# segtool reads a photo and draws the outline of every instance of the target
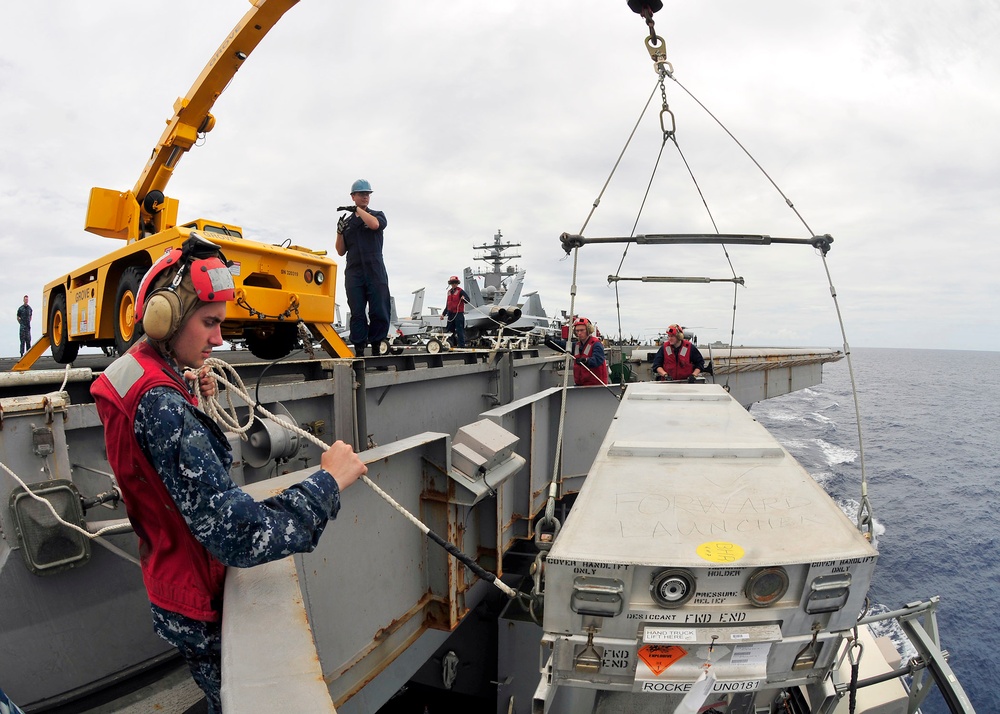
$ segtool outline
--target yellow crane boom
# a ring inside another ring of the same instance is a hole
[[[250,54],[278,21],[299,0],[249,0],[253,6],[220,45],[186,95],[174,102],[174,112],[133,189],[127,192],[96,188],[91,191],[85,228],[89,232],[130,242],[176,226],[178,201],[164,196],[164,191],[181,157],[192,148],[200,135],[214,128],[215,119],[211,112],[213,105]]]

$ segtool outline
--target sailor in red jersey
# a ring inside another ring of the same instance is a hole
[[[203,367],[213,348],[222,345],[221,326],[226,316],[226,302],[234,298],[233,278],[216,244],[192,236],[180,250],[170,250],[150,267],[137,292],[135,318],[140,319],[147,335],[107,369],[90,388],[105,429],[106,451],[140,545],[140,560],[157,634],[178,648],[207,699],[209,713],[221,712],[221,621],[225,567],[248,567],[314,549],[328,521],[338,514],[341,492],[368,470],[350,446],[339,441],[321,455],[321,468],[303,481],[260,503],[238,488],[228,474],[232,459],[230,444],[218,425],[200,410],[187,380],[200,382],[203,394],[215,394],[215,383]]]
[[[673,381],[692,380],[700,375],[705,366],[705,361],[697,347],[690,341],[684,338],[683,328],[675,323],[667,328],[667,339],[653,358],[652,368],[659,381],[665,379]]]
[[[470,302],[469,294],[460,287],[460,282],[458,276],[451,276],[448,281],[449,289],[446,295],[446,305],[441,318],[447,320],[447,332],[455,334],[457,348],[462,348],[466,347],[465,332],[465,304]]]
[[[603,346],[601,342],[595,335],[595,327],[587,318],[579,318],[574,323],[574,335],[576,339],[573,349],[574,365],[573,370],[575,386],[584,386],[603,385],[608,383],[608,370]]]

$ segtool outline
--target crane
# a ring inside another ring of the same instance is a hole
[[[349,357],[353,354],[333,328],[337,264],[322,251],[301,247],[291,238],[276,246],[245,239],[240,226],[201,218],[178,225],[179,201],[163,194],[182,156],[194,146],[199,137],[216,127],[211,108],[248,57],[278,21],[299,0],[250,0],[252,7],[222,41],[186,95],[174,101],[174,112],[131,191],[92,188],[84,228],[90,233],[124,240],[126,244],[52,281],[43,288],[44,334],[12,369],[25,371],[49,348],[56,362],[67,364],[75,360],[82,345],[124,353],[143,333],[134,316],[137,288],[146,270],[167,249],[179,247],[194,231],[220,246],[228,259],[236,287],[236,300],[228,304],[222,335],[231,341],[242,340],[262,360],[286,356],[303,336],[297,326],[304,325],[331,356]]]

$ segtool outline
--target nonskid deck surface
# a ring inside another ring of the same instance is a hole
[[[164,714],[207,714],[207,702],[203,693],[191,677],[188,666],[178,657],[165,664],[154,668],[147,673],[127,682],[123,687],[102,692],[55,709],[48,710],[46,714],[148,714],[155,711]]]

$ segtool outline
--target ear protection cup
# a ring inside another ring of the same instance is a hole
[[[146,302],[142,319],[143,330],[153,340],[161,341],[173,336],[179,327],[183,314],[183,309],[179,298],[173,290],[163,289],[153,293]]]
[[[582,325],[587,328],[587,334],[591,335],[595,334],[595,328],[592,323],[588,318],[580,317],[574,323],[574,327]]]
[[[135,315],[142,323],[145,334],[152,340],[161,342],[171,339],[176,333],[185,317],[201,302],[224,302],[234,299],[235,287],[232,274],[218,246],[192,233],[180,250],[171,247],[152,265],[143,278],[136,293]],[[171,281],[160,277],[169,276],[168,269],[176,269]],[[152,289],[159,282],[159,287]]]

